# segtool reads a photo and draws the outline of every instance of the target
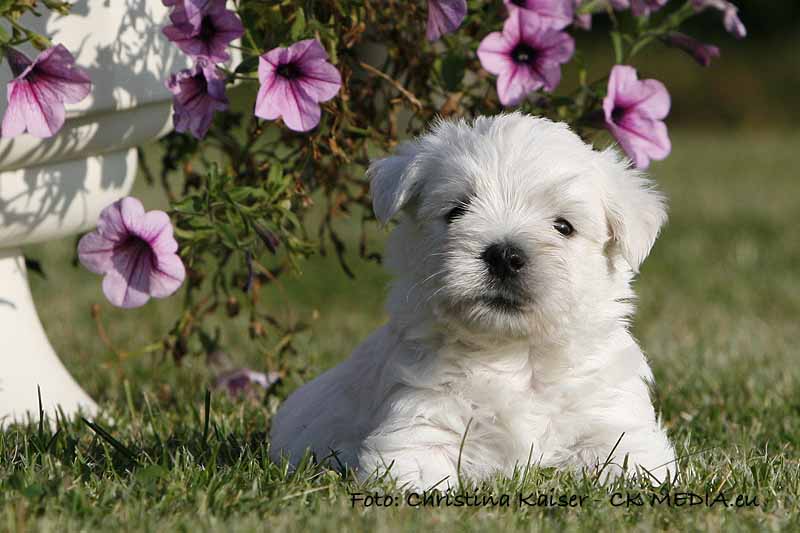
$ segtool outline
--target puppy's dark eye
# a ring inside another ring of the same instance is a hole
[[[461,217],[467,212],[469,205],[469,201],[465,200],[456,205],[445,215],[445,219],[448,224],[452,223],[456,219]]]
[[[562,218],[559,218],[555,220],[553,227],[560,233],[565,236],[570,236],[574,231],[574,229],[570,222]]]

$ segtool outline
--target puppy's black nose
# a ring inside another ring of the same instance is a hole
[[[512,245],[505,243],[496,243],[489,246],[483,253],[481,257],[488,267],[491,275],[499,279],[506,279],[514,276],[525,266],[527,259],[523,251]]]

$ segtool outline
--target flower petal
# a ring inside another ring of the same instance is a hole
[[[340,74],[336,67],[325,61],[317,61],[313,62],[305,62],[302,66],[302,75],[295,80],[310,97],[318,102],[324,102],[333,98],[338,93],[342,83]]]
[[[149,292],[151,296],[158,298],[163,298],[171,295],[179,289],[185,279],[186,273],[184,265],[182,261],[178,255],[173,253],[158,253],[156,259],[156,266],[151,270],[149,284]]]
[[[285,63],[294,62],[301,66],[308,62],[327,61],[328,55],[326,51],[319,41],[315,39],[306,39],[293,44],[287,49],[288,55],[286,56]]]
[[[541,41],[541,45],[542,49],[541,54],[546,60],[560,64],[568,62],[572,58],[575,48],[575,42],[573,38],[565,32],[548,31],[543,37]]]
[[[504,0],[509,11],[520,9],[531,12],[538,16],[542,21],[545,26],[555,29],[562,29],[571,24],[573,18],[574,8],[571,0],[526,0],[520,3],[513,0]]]
[[[436,41],[443,35],[455,31],[461,24],[466,16],[467,10],[467,5],[466,0],[428,0],[428,14],[426,32],[426,38],[430,41]]]
[[[668,115],[671,105],[671,99],[669,93],[664,85],[660,81],[653,79],[647,79],[640,82],[642,99],[637,101],[636,106],[637,110],[643,115],[655,119],[663,119]]]
[[[274,120],[281,116],[281,109],[273,105],[270,101],[274,92],[276,91],[276,86],[280,83],[285,83],[275,71],[268,71],[269,67],[265,67],[265,77],[261,81],[261,85],[258,92],[255,107],[255,115],[266,120]],[[262,63],[268,65],[270,64],[262,58]]]
[[[547,91],[553,91],[559,85],[561,78],[561,69],[558,63],[547,61],[542,62],[537,62],[536,67],[536,72],[542,81],[542,84]]]
[[[0,136],[8,138],[17,136],[26,130],[26,123],[25,116],[23,112],[24,105],[26,105],[25,101],[18,95],[12,99],[18,82],[9,83],[7,99],[8,105],[3,118],[2,127],[0,131]]]
[[[268,119],[275,118],[280,115],[288,127],[294,131],[302,132],[311,130],[319,123],[321,112],[318,103],[308,96],[299,84],[295,83],[276,75],[269,86],[263,85],[258,96],[256,106],[256,115]]]
[[[637,168],[648,168],[651,159],[660,160],[665,158],[671,151],[671,145],[666,126],[662,121],[643,116],[635,112],[628,112],[618,124],[607,123],[609,129],[620,145],[632,160]]]
[[[126,246],[118,246],[112,258],[113,268],[107,272],[102,285],[104,293],[110,302],[115,306],[127,308],[138,307],[145,304],[149,299],[150,283],[153,261],[153,253],[144,241],[139,241]]]
[[[107,239],[100,235],[96,230],[83,236],[79,242],[78,247],[78,256],[81,263],[85,268],[92,272],[99,274],[104,274],[109,270],[113,268],[112,257],[116,243]]]
[[[666,157],[671,151],[671,145],[666,126],[663,121],[634,112],[626,114],[621,122],[620,126],[629,132],[635,137],[634,142],[642,147],[652,159],[660,160]]]
[[[541,80],[534,76],[530,67],[515,64],[512,69],[504,71],[498,76],[497,87],[498,97],[502,105],[507,107],[519,104],[529,93],[534,91],[542,86]]]
[[[259,63],[259,77],[260,83],[264,83],[267,76],[275,71],[281,65],[287,64],[291,61],[292,57],[288,48],[275,48],[260,56]]]
[[[9,107],[19,106],[18,112],[23,118],[23,122],[29,134],[39,138],[47,138],[52,136],[60,130],[65,120],[65,112],[64,105],[44,86],[25,80],[18,80],[10,83],[9,100]]]
[[[178,246],[173,236],[173,227],[169,217],[165,212],[158,210],[154,210],[149,212],[134,222],[130,229],[137,236],[147,242],[158,256],[162,253],[171,254],[177,250]]]
[[[119,243],[123,243],[131,236],[131,232],[130,228],[136,226],[137,222],[145,213],[144,208],[139,200],[133,197],[125,197],[104,208],[100,215],[97,226],[97,231],[106,239]]]
[[[668,114],[670,107],[670,97],[666,88],[661,82],[652,79],[638,80],[635,69],[629,66],[615,65],[612,70],[609,80],[607,98],[604,102],[604,108],[607,114],[613,111],[613,107],[631,108],[635,107],[648,116],[658,119],[664,118]],[[613,104],[609,109],[609,102]]]
[[[51,48],[52,52],[41,60],[37,57],[36,72],[36,84],[46,84],[52,92],[58,96],[60,100],[66,103],[76,103],[81,101],[91,92],[92,84],[88,73],[84,70],[75,66],[75,60],[71,53],[61,44]]]
[[[738,10],[734,5],[730,4],[724,11],[723,18],[723,24],[726,30],[736,38],[741,40],[747,36],[747,32],[746,28],[738,16]]]
[[[215,387],[226,390],[232,395],[238,395],[251,389],[253,385],[257,385],[267,391],[280,380],[280,375],[276,372],[270,372],[266,374],[246,368],[241,368],[227,371],[221,374],[215,378]]]
[[[494,32],[487,35],[481,42],[478,48],[477,53],[483,68],[492,74],[497,75],[514,67],[514,63],[510,55],[513,49],[513,43],[509,42],[503,34],[499,32]]]

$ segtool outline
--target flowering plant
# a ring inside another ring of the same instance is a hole
[[[668,156],[671,146],[665,121],[671,106],[665,83],[639,75],[635,65],[639,53],[648,46],[661,44],[684,51],[704,67],[720,55],[719,49],[680,32],[686,21],[697,15],[717,16],[734,38],[747,35],[734,4],[726,0],[328,0],[314,2],[247,0],[161,0],[172,11],[162,34],[193,61],[192,68],[170,74],[164,83],[174,97],[174,132],[161,140],[164,154],[159,172],[144,168],[148,182],[160,181],[170,202],[169,214],[145,211],[140,202],[127,198],[108,208],[95,232],[84,237],[78,252],[86,268],[105,275],[104,291],[112,303],[123,306],[143,305],[150,297],[170,296],[183,283],[185,308],[160,346],[179,359],[189,352],[213,352],[223,341],[208,331],[203,319],[215,313],[248,314],[250,337],[275,354],[292,349],[291,339],[300,326],[283,322],[260,302],[260,291],[312,252],[332,249],[349,275],[337,222],[346,213],[362,217],[361,256],[379,260],[367,247],[365,229],[372,220],[364,171],[370,158],[386,152],[403,137],[420,133],[435,116],[471,116],[515,109],[567,122],[589,142],[604,132],[611,135],[638,168]],[[23,27],[23,14],[42,8],[67,13],[69,4],[53,0],[0,0],[0,16],[11,30],[0,28],[0,50],[13,74],[2,124],[3,137],[27,133],[44,138],[55,134],[64,122],[64,104],[79,101],[89,93],[92,83],[65,48]],[[574,38],[593,29],[607,34],[615,64],[601,66],[605,75],[591,80],[589,60]],[[305,215],[313,209],[322,214],[313,238]],[[41,52],[33,60],[19,49],[27,41]]]

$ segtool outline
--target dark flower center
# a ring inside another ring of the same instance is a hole
[[[205,75],[201,69],[197,74],[193,76],[193,81],[195,82],[196,86],[195,86],[197,91],[204,94],[208,92],[208,81]]]
[[[512,0],[511,3],[519,7],[526,7],[526,0]]]
[[[613,123],[617,123],[621,122],[625,115],[627,110],[625,107],[616,106],[612,111],[611,116]]]
[[[299,77],[302,73],[295,63],[288,63],[278,66],[277,71],[278,75],[291,80]]]
[[[141,291],[147,291],[149,287],[149,273],[151,269],[158,269],[158,259],[149,242],[135,235],[128,235],[124,241],[116,246],[112,258],[115,269],[126,278],[130,286]]]
[[[211,41],[214,37],[216,35],[217,31],[210,16],[203,16],[198,34],[198,37],[201,41],[206,42]]]
[[[8,61],[8,66],[11,67],[11,71],[14,75],[15,79],[19,77],[31,63],[25,56],[15,50],[8,49],[10,50],[6,54],[6,58]],[[33,73],[36,69],[35,68],[28,74],[27,79],[31,79]]]
[[[535,49],[524,43],[520,43],[512,50],[511,55],[513,61],[517,63],[528,64],[532,63],[536,59],[537,55],[537,51]]]
[[[116,250],[118,251],[122,250],[135,253],[136,254],[142,254],[153,255],[153,259],[156,254],[152,254],[152,249],[150,243],[140,237],[131,234],[121,243],[117,245]]]

